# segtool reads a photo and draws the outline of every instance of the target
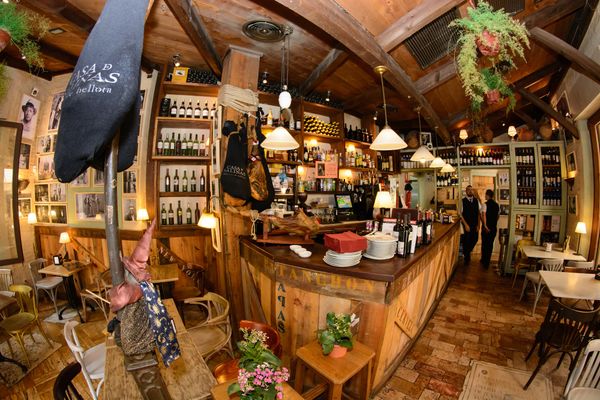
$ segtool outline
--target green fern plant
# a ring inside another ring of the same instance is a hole
[[[50,25],[50,21],[45,17],[33,12],[18,10],[14,2],[6,4],[2,3],[0,6],[0,30],[6,31],[10,36],[11,43],[18,48],[26,63],[31,67],[35,67],[44,68],[43,60],[40,54],[38,41],[48,32]]]

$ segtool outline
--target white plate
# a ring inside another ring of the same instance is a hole
[[[326,263],[331,266],[344,268],[347,267],[352,267],[360,263],[360,259],[356,262],[349,265],[343,264],[338,264],[334,262],[328,261],[329,260],[325,257],[324,256],[323,261]]]
[[[396,255],[394,254],[390,255],[392,256],[382,257],[377,257],[369,254],[365,252],[363,255],[365,257],[374,260],[387,260],[392,258]]]
[[[326,253],[326,255],[333,257],[342,258],[350,258],[360,256],[362,253],[362,251],[360,251],[349,253],[338,253],[332,250],[328,250]]]
[[[351,257],[340,257],[332,256],[327,254],[324,256],[333,261],[341,262],[342,263],[347,262],[351,262],[356,261],[361,259],[362,255],[359,255]]]

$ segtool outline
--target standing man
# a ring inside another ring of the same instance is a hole
[[[485,193],[486,202],[482,214],[482,230],[481,234],[482,242],[482,252],[481,263],[483,267],[487,269],[489,266],[492,253],[494,240],[497,233],[497,223],[499,216],[499,205],[494,199],[494,192],[488,188]]]
[[[468,185],[465,191],[466,195],[462,200],[462,212],[460,216],[463,225],[464,233],[462,237],[464,264],[467,265],[470,263],[470,259],[471,253],[476,244],[478,239],[479,221],[480,217],[479,212],[480,205],[478,200],[474,196],[473,190],[471,185]]]

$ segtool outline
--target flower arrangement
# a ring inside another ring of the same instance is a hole
[[[238,381],[228,386],[228,396],[237,392],[242,400],[271,400],[283,398],[283,383],[289,379],[289,373],[286,367],[281,367],[281,360],[277,357],[268,349],[266,344],[267,336],[265,332],[254,330],[250,330],[242,328],[241,331],[243,339],[236,344],[242,355],[239,361]]]
[[[525,26],[508,15],[503,9],[495,10],[485,1],[478,0],[476,8],[470,0],[470,6],[467,10],[468,16],[464,18],[454,20],[450,25],[460,29],[460,35],[458,41],[459,50],[456,58],[457,70],[466,94],[471,100],[472,108],[478,110],[485,98],[487,93],[491,91],[496,91],[491,95],[494,102],[501,100],[494,97],[500,93],[504,99],[509,96],[510,100],[508,109],[512,109],[514,105],[514,98],[512,92],[503,76],[509,70],[516,66],[512,58],[518,56],[524,59],[524,48],[529,46],[528,32]],[[481,68],[482,63],[492,66],[487,68]],[[480,53],[486,58],[480,60]]]
[[[333,312],[329,312],[326,317],[326,329],[318,331],[317,336],[322,348],[324,355],[330,355],[336,348],[343,348],[340,357],[344,355],[346,350],[350,350],[353,348],[351,326],[356,322],[356,317],[353,313],[351,316],[347,314],[337,314]],[[339,356],[334,353],[334,357]]]

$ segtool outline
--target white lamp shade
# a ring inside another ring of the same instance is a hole
[[[261,143],[261,147],[266,149],[277,150],[290,150],[295,149],[299,147],[299,145],[296,141],[286,129],[282,127],[276,127],[272,132],[268,134],[265,140]]]
[[[459,138],[462,140],[466,140],[468,137],[468,133],[466,129],[461,129],[459,134]]]
[[[292,99],[291,94],[287,91],[283,90],[279,95],[278,100],[279,105],[282,109],[286,109],[290,107],[291,105]]]
[[[513,137],[517,135],[517,132],[515,127],[511,125],[512,126],[509,126],[507,133],[510,137]]]
[[[29,212],[27,216],[27,223],[29,224],[33,224],[37,223],[37,217],[35,213],[33,212]]]
[[[433,161],[431,162],[430,167],[433,168],[441,168],[445,166],[447,164],[439,157],[435,157]]]
[[[434,160],[435,158],[431,152],[430,152],[426,146],[422,145],[417,150],[411,157],[411,161],[419,161],[423,163],[425,162]]]
[[[578,222],[575,229],[575,233],[582,234],[587,234],[586,224],[583,222]]]
[[[391,197],[390,192],[386,191],[379,191],[376,196],[375,201],[373,207],[376,208],[393,208],[396,206],[395,205]]]
[[[215,229],[217,226],[217,219],[213,213],[211,212],[203,212],[198,223],[198,226],[203,228],[210,229]]]
[[[407,145],[403,139],[394,131],[390,127],[386,125],[379,133],[374,140],[370,147],[371,150],[384,151],[399,150],[407,147]]]
[[[450,165],[451,164],[447,164],[443,166],[440,171],[443,173],[451,173],[455,171],[455,168]]]
[[[149,220],[149,215],[147,209],[142,208],[137,210],[137,220],[140,221],[145,221]]]
[[[59,243],[64,244],[69,243],[71,242],[70,237],[68,233],[69,232],[62,232],[60,235],[59,239]]]

